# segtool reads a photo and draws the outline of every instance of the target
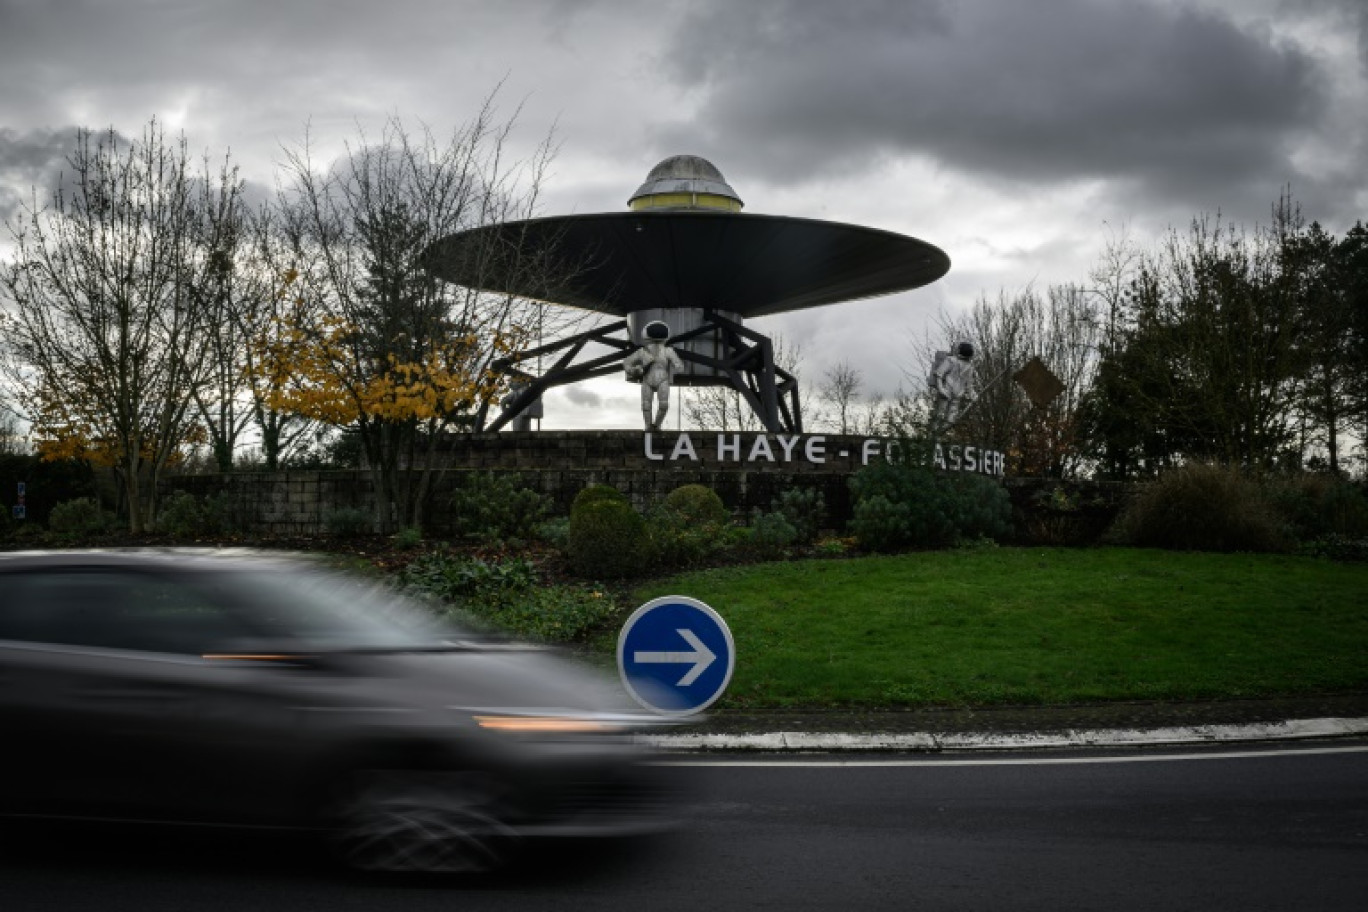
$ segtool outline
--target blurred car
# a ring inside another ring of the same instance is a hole
[[[676,790],[629,733],[650,720],[628,710],[608,682],[543,648],[505,642],[439,621],[434,613],[379,585],[326,571],[311,561],[249,554],[171,551],[25,553],[0,555],[0,814],[260,826],[317,827],[348,865],[374,871],[458,871],[486,869],[500,863],[507,847],[526,837],[624,835],[657,830],[669,824]]]

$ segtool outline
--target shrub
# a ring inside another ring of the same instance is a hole
[[[889,550],[916,545],[924,547],[945,546],[953,541],[954,529],[933,470],[913,464],[876,462],[856,473],[849,482],[856,499],[850,528],[864,549]]]
[[[794,530],[797,541],[806,544],[814,542],[821,528],[825,512],[825,503],[821,492],[814,488],[793,488],[781,493],[774,504],[776,512],[781,515]]]
[[[21,545],[30,545],[34,547],[43,547],[47,545],[50,537],[47,532],[35,523],[24,521],[15,523],[11,536],[13,540]]]
[[[1277,518],[1255,483],[1235,469],[1196,463],[1192,463],[1166,473],[1140,490],[1125,507],[1115,526],[1115,538],[1124,543],[1175,550],[1221,551],[1271,551],[1284,549],[1285,541],[1279,533]]]
[[[419,547],[423,540],[422,530],[415,526],[409,526],[401,529],[391,537],[396,547],[406,551]]]
[[[550,499],[520,485],[515,477],[507,474],[489,472],[467,474],[461,487],[452,494],[450,502],[457,534],[483,541],[500,541],[531,538],[539,524],[549,511]]]
[[[178,490],[162,500],[156,522],[157,529],[177,537],[187,537],[198,534],[202,522],[201,509],[197,498],[188,492]]]
[[[572,642],[581,640],[618,613],[616,603],[610,595],[600,589],[581,586],[557,585],[533,587],[518,591],[515,596],[500,604],[489,616],[491,620],[510,632],[520,637],[548,642]]]
[[[1302,545],[1299,552],[1308,556],[1320,557],[1342,562],[1368,562],[1368,537],[1352,538],[1335,534],[1331,534]]]
[[[467,602],[479,602],[495,598],[502,592],[535,586],[539,578],[532,564],[523,558],[504,561],[486,561],[481,559],[456,557],[440,552],[433,552],[418,557],[406,566],[401,577],[406,585],[454,604],[463,605]]]
[[[1006,490],[989,479],[979,476],[937,472],[925,466],[908,463],[876,463],[859,471],[850,481],[856,497],[850,528],[862,548],[878,551],[891,551],[907,548],[936,548],[952,546],[962,539],[995,538],[1006,535],[1010,528],[1011,506]]]
[[[564,551],[568,549],[569,531],[569,517],[556,517],[540,523],[536,530],[537,537],[558,550]]]
[[[205,496],[200,505],[204,521],[206,534],[220,534],[235,531],[241,527],[241,518],[230,498],[227,491],[222,490],[214,494]]]
[[[702,484],[691,484],[675,488],[646,517],[649,560],[658,565],[676,567],[697,565],[729,547],[729,511],[715,492]]]
[[[619,501],[625,503],[629,502],[627,496],[611,486],[598,484],[589,484],[576,494],[571,506],[571,513],[582,505],[603,500]]]
[[[647,531],[645,521],[625,499],[592,499],[581,503],[577,502],[571,513],[568,537],[568,555],[573,570],[581,576],[591,578],[617,578],[641,573],[647,544]]]
[[[905,505],[895,504],[884,494],[874,494],[859,498],[854,507],[850,528],[861,548],[873,551],[894,551],[906,545],[910,539],[909,526],[909,510]]]
[[[655,566],[682,567],[696,565],[727,549],[731,545],[730,524],[714,522],[692,522],[681,514],[671,511],[662,504],[650,512],[646,518],[647,544],[645,558]]]
[[[1274,479],[1265,486],[1269,501],[1282,520],[1287,534],[1302,542],[1309,542],[1334,536],[1350,539],[1368,537],[1368,499],[1360,487],[1332,475],[1307,473],[1287,478]]]
[[[216,498],[198,498],[186,491],[176,491],[163,501],[158,514],[156,525],[158,530],[179,538],[187,538],[213,534],[219,531],[221,523],[221,502]]]
[[[817,554],[826,557],[842,557],[850,550],[850,541],[840,538],[826,538],[815,542],[815,550]]]
[[[58,503],[52,508],[48,521],[49,529],[54,532],[70,535],[95,535],[110,531],[115,521],[113,515],[103,510],[94,498],[84,497]]]
[[[799,540],[799,532],[783,513],[782,512],[757,513],[752,521],[748,548],[761,557],[776,557],[782,555],[784,550]]]
[[[674,489],[667,495],[662,504],[663,509],[673,513],[689,523],[722,525],[730,519],[729,512],[718,495],[708,487],[700,484],[689,484]]]
[[[522,559],[497,562],[458,557],[436,552],[418,557],[405,568],[402,578],[409,590],[441,599],[450,611],[495,625],[518,637],[553,642],[571,642],[582,638],[617,613],[616,602],[603,591],[585,586],[545,585],[532,564]]]
[[[1000,484],[985,477],[964,473],[953,473],[938,477],[938,481],[945,491],[952,512],[957,541],[990,539],[996,540],[1010,534],[1012,515],[1010,497]]]
[[[372,522],[370,513],[363,509],[352,507],[336,508],[324,516],[324,526],[328,533],[342,537],[355,537],[370,533],[372,529]]]

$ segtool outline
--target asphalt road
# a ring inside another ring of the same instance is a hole
[[[656,843],[603,844],[539,853],[510,875],[453,882],[390,883],[340,876],[295,840],[232,837],[6,829],[0,837],[0,908],[9,912],[52,910],[291,910],[631,910],[830,909],[1331,910],[1361,910],[1368,895],[1368,744],[1335,743],[1278,748],[1131,752],[1096,758],[1075,755],[811,757],[709,756],[685,759],[701,790],[698,811],[680,833]]]

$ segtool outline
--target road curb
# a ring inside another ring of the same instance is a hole
[[[922,752],[1190,745],[1245,742],[1278,742],[1368,735],[1368,718],[1317,718],[1270,723],[1201,725],[1144,729],[1071,729],[1054,732],[850,733],[779,732],[735,734],[671,734],[638,736],[638,741],[657,748],[674,751],[899,751]]]

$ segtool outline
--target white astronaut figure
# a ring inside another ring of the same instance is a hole
[[[967,404],[965,400],[974,379],[974,369],[971,363],[974,352],[971,343],[963,342],[956,347],[955,355],[942,351],[936,351],[928,381],[933,397],[933,420],[942,428],[952,424],[959,418]]]
[[[668,410],[670,389],[675,373],[684,369],[684,363],[680,357],[667,343],[669,336],[669,327],[661,321],[653,321],[644,328],[644,335],[649,341],[626,358],[623,362],[627,380],[641,382],[641,406],[646,429],[652,431],[660,431]],[[652,399],[656,400],[655,416],[652,421]]]

